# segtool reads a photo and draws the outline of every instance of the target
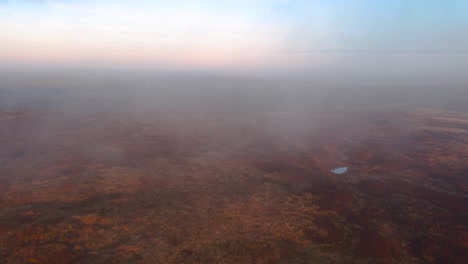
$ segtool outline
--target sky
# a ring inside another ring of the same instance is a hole
[[[384,69],[401,67],[417,71],[438,70],[460,70],[467,58],[468,42],[468,1],[460,0],[241,0],[232,1],[212,0],[149,1],[101,0],[0,0],[0,61],[3,65],[23,63],[53,65],[90,65],[135,66],[174,69],[280,70],[329,69],[359,69],[363,71],[374,69],[377,63]]]

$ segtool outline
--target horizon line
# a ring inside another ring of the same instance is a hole
[[[468,53],[468,50],[420,50],[400,49],[383,49],[379,50],[373,49],[365,50],[367,49],[353,49],[355,50],[349,49],[324,49],[320,50],[283,50],[278,52],[293,53]]]

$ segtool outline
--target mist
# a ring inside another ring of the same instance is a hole
[[[355,54],[344,56],[348,61],[327,69],[318,70],[284,71],[251,72],[235,71],[201,71],[179,70],[165,71],[153,69],[130,68],[118,69],[95,67],[82,68],[70,67],[65,68],[24,66],[20,68],[3,69],[0,73],[0,105],[4,108],[12,107],[85,111],[123,111],[170,110],[261,111],[359,109],[439,108],[449,110],[466,110],[467,79],[463,65],[467,54],[424,55],[419,63],[410,59],[423,56],[419,54],[404,55],[400,53],[395,55]],[[404,57],[403,61],[395,60],[395,56]],[[369,56],[374,57],[371,62]]]
[[[468,263],[468,3],[462,0],[355,0],[278,0],[198,1],[54,0],[28,1],[0,0],[0,263],[60,263],[67,264],[134,263],[325,263]]]

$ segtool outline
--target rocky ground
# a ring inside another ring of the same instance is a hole
[[[0,109],[0,263],[317,263],[468,263],[468,114],[427,109],[369,112],[363,111],[291,112],[208,112],[72,113],[18,109]],[[340,176],[329,171],[338,167],[347,167],[348,171]]]

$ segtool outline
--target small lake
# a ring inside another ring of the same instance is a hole
[[[333,169],[330,171],[336,174],[344,174],[348,171],[348,167],[339,167],[337,168]]]

